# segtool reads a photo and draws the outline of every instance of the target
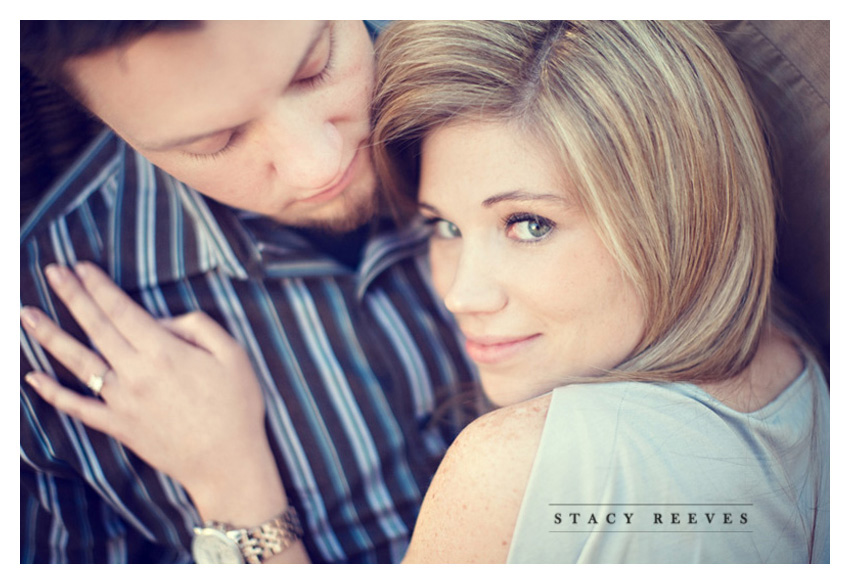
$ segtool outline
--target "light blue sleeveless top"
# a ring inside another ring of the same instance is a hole
[[[519,515],[508,557],[508,563],[696,563],[829,562],[829,398],[827,384],[818,366],[808,358],[804,372],[772,402],[754,413],[735,412],[692,384],[609,383],[568,386],[554,390],[541,441]]]

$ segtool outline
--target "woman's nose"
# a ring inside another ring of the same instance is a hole
[[[449,311],[455,314],[493,313],[501,309],[507,304],[508,297],[505,289],[500,280],[498,267],[494,263],[495,258],[485,249],[478,251],[466,250],[461,253],[454,276],[443,298],[444,304]]]

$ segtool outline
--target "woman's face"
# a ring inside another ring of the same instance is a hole
[[[537,396],[563,384],[566,377],[596,375],[600,368],[611,368],[627,357],[639,340],[644,326],[638,295],[602,242],[570,189],[557,174],[555,160],[539,144],[508,126],[496,123],[471,123],[440,128],[427,137],[423,145],[419,201],[422,214],[434,225],[430,249],[434,285],[463,331],[469,355],[478,365],[485,391],[493,403],[504,406]]]

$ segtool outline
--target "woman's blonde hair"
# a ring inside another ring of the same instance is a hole
[[[416,200],[421,142],[427,134],[442,125],[476,121],[502,122],[539,140],[552,151],[603,241],[638,290],[646,315],[646,332],[630,357],[604,377],[668,381],[720,381],[738,375],[752,361],[767,317],[775,247],[773,191],[763,135],[750,98],[730,54],[703,22],[421,21],[394,23],[378,41],[378,87],[374,110],[374,155],[384,194],[403,212]]]

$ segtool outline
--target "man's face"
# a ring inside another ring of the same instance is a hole
[[[365,222],[373,212],[376,184],[369,149],[369,106],[373,88],[373,47],[362,21],[211,21],[188,31],[149,34],[126,46],[72,59],[67,68],[88,107],[151,162],[204,194],[227,205],[264,214],[284,224],[347,231]]]

